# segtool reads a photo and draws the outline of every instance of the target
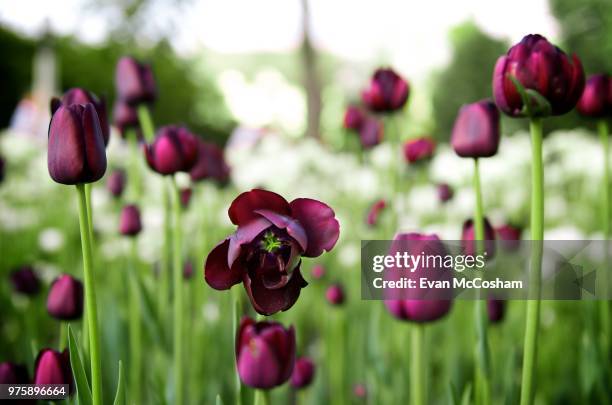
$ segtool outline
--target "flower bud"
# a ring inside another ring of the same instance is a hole
[[[131,57],[122,57],[117,64],[115,76],[115,82],[118,98],[129,104],[134,105],[153,102],[155,100],[157,93],[155,81],[152,70],[150,66],[139,62],[135,59]]]
[[[189,186],[180,190],[180,200],[181,206],[185,209],[189,207],[189,205],[192,195],[192,190]]]
[[[195,164],[198,157],[198,142],[195,136],[185,128],[173,126],[161,127],[157,133],[156,137],[152,144],[145,146],[145,155],[150,168],[163,175],[172,175],[178,172],[189,172]]]
[[[308,387],[312,382],[314,378],[315,372],[315,364],[310,358],[306,357],[299,357],[295,362],[295,366],[292,374],[290,383],[293,388],[299,389]]]
[[[9,362],[2,362],[0,365],[0,384],[29,384],[30,381],[27,369],[24,365],[21,365]]]
[[[328,288],[325,295],[327,300],[331,305],[338,306],[343,304],[345,300],[345,294],[342,285],[337,283],[330,286]]]
[[[465,255],[477,256],[477,244],[475,240],[476,231],[474,223],[472,219],[469,219],[464,222],[462,230],[462,246]],[[487,218],[484,218],[484,239],[483,243],[484,253],[487,259],[493,259],[495,252],[495,240],[496,236],[494,231]]]
[[[380,199],[373,204],[368,212],[366,219],[366,224],[371,227],[376,226],[379,220],[380,215],[387,205],[385,199]]]
[[[420,162],[425,160],[429,160],[433,155],[436,146],[435,142],[432,138],[426,137],[420,137],[422,138],[411,139],[406,141],[403,148],[404,156],[407,162],[412,164],[413,163]]]
[[[319,264],[314,266],[311,271],[311,274],[314,279],[320,279],[324,277],[326,272],[324,267],[323,266]]]
[[[12,284],[15,291],[22,294],[31,296],[35,295],[39,292],[41,287],[39,277],[31,266],[23,266],[20,268],[15,270],[11,273],[10,278]]]
[[[83,309],[83,286],[81,282],[67,274],[63,274],[53,281],[47,299],[47,312],[53,317],[60,320],[75,320],[82,317]]]
[[[506,303],[504,300],[494,299],[487,299],[487,314],[489,319],[491,323],[498,323],[502,321],[505,315]]]
[[[114,106],[113,110],[113,114],[114,124],[117,128],[121,135],[121,136],[125,137],[127,129],[133,129],[138,131],[140,129],[138,113],[135,107],[129,104],[122,100],[117,100]]]
[[[295,334],[293,326],[286,330],[280,323],[269,321],[256,322],[246,316],[241,322],[236,339],[236,360],[238,373],[242,382],[249,387],[263,389],[270,389],[286,382],[293,372],[295,360]]]
[[[440,183],[442,184],[438,184],[437,188],[438,198],[440,202],[445,203],[449,201],[453,198],[454,193],[452,188],[447,184],[445,183]]]
[[[122,195],[125,187],[126,177],[125,171],[121,169],[117,169],[112,171],[108,178],[107,183],[107,188],[109,192],[114,196],[112,197],[118,198]]]
[[[362,399],[366,397],[367,395],[367,390],[365,385],[360,383],[358,383],[353,386],[353,394],[358,398]]]
[[[365,105],[371,110],[377,112],[391,112],[401,109],[405,104],[409,95],[409,87],[407,81],[391,69],[377,69],[371,79],[369,86],[362,93],[362,99]]]
[[[590,77],[587,81],[580,99],[577,105],[577,111],[582,115],[595,118],[612,117],[612,81],[609,75],[599,74]]]
[[[478,102],[466,105],[461,108],[455,122],[452,133],[451,140],[452,147],[457,155],[464,157],[477,158],[494,156],[497,152],[500,140],[500,115],[494,103],[488,100],[483,100]]]
[[[364,113],[361,108],[351,105],[347,107],[344,115],[343,126],[345,129],[354,130],[359,130],[366,118]]]
[[[520,247],[520,242],[522,230],[520,228],[507,224],[494,229],[496,234],[500,240],[500,244],[501,248],[509,252],[517,251]]]
[[[99,98],[93,93],[81,88],[73,88],[64,93],[61,99],[54,98],[51,102],[51,112],[53,115],[60,106],[68,106],[76,104],[84,105],[90,103],[93,105],[97,113],[105,145],[108,145],[110,134],[110,129],[105,100]]]
[[[77,104],[66,106],[62,105],[54,113],[49,127],[48,148],[48,170],[53,180],[59,183],[70,185],[94,182],[102,178],[106,170],[107,164],[104,142],[97,113],[93,105],[90,103],[85,105]]]
[[[139,208],[135,205],[126,205],[122,210],[120,218],[120,234],[127,236],[135,236],[139,234],[142,229],[140,214]]]
[[[366,117],[364,121],[359,130],[360,141],[364,149],[369,149],[377,145],[382,141],[384,134],[384,128],[383,123],[379,120],[373,117]]]
[[[198,140],[198,156],[195,164],[190,171],[190,176],[193,181],[197,181],[210,179],[222,184],[228,181],[230,173],[230,169],[225,160],[223,150],[215,144],[201,140]]]
[[[193,264],[191,260],[186,260],[183,267],[183,277],[186,281],[192,278],[194,273],[194,269]]]
[[[518,44],[512,47],[505,56],[500,57],[495,66],[493,77],[493,93],[498,109],[513,117],[559,115],[569,112],[577,103],[582,93],[584,86],[584,72],[580,61],[574,54],[571,59],[561,50],[547,41],[544,37],[537,35],[526,35]],[[532,94],[526,94],[531,104],[526,107],[519,91],[512,79],[519,82],[524,89],[537,92],[540,97],[536,97]]]
[[[72,393],[74,386],[73,377],[70,362],[69,351],[66,349],[61,353],[49,348],[40,350],[35,363],[34,384],[57,384],[59,385],[68,384],[70,387],[69,391]]]

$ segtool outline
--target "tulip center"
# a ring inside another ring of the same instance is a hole
[[[273,253],[277,251],[282,245],[282,241],[273,232],[269,231],[270,232],[266,232],[260,242],[262,249],[269,253]]]

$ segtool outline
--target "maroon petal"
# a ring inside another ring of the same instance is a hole
[[[300,290],[309,284],[303,278],[298,264],[292,275],[291,279],[284,288],[274,289],[266,289],[261,278],[251,278],[245,273],[243,278],[243,282],[245,289],[254,308],[257,312],[263,315],[271,315],[277,312],[286,310],[295,304],[300,294]]]
[[[242,226],[239,226],[237,230],[229,239],[229,245],[227,257],[227,265],[231,267],[240,254],[240,247],[245,244],[249,243],[263,231],[272,225],[271,222],[264,218],[260,217]]]
[[[239,267],[235,266],[229,267],[227,263],[229,240],[228,238],[215,247],[209,254],[205,263],[205,281],[213,288],[219,290],[225,290],[230,288],[242,280],[242,272]]]
[[[308,241],[306,232],[299,222],[298,222],[292,218],[285,216],[269,210],[255,210],[257,214],[261,215],[277,227],[281,229],[286,229],[288,234],[298,242],[304,252],[306,250]]]
[[[308,238],[308,244],[307,249],[303,255],[307,257],[316,257],[320,255],[325,251],[331,250],[335,245],[339,236],[339,224],[332,209],[328,205],[316,200],[304,198],[299,198],[294,200],[290,203],[292,216],[298,220],[305,230]]]
[[[228,211],[232,223],[240,226],[260,216],[253,211],[261,209],[267,209],[285,215],[289,215],[291,211],[289,204],[283,197],[275,193],[269,191],[258,189],[254,189],[240,194],[232,203]]]

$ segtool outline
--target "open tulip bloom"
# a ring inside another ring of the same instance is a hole
[[[259,189],[255,189],[239,195],[232,203],[228,211],[231,222],[238,226],[236,232],[217,245],[208,255],[205,265],[205,279],[210,286],[218,290],[226,290],[237,284],[242,282],[254,308],[259,314],[268,315],[289,309],[297,300],[301,289],[307,285],[300,272],[301,257],[317,257],[333,248],[339,236],[339,224],[332,209],[320,201],[304,198],[298,198],[289,203],[281,196],[275,193]]]

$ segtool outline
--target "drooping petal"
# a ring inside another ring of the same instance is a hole
[[[307,249],[308,240],[307,237],[306,232],[299,222],[292,218],[287,216],[276,213],[276,212],[264,209],[254,211],[265,218],[277,227],[281,229],[286,229],[288,234],[297,241],[304,251]]]
[[[241,281],[243,272],[239,266],[233,266],[230,268],[227,263],[228,250],[229,246],[229,239],[226,239],[215,247],[209,254],[205,263],[205,281],[213,288],[219,290],[225,290],[230,288]]]
[[[305,198],[299,198],[294,200],[290,203],[292,214],[290,215],[298,220],[306,232],[308,239],[308,244],[307,249],[303,255],[307,257],[316,257],[320,255],[325,251],[331,250],[335,245],[339,236],[339,223],[335,217],[333,209],[321,202],[316,200]]]
[[[250,278],[246,272],[243,278],[243,283],[246,291],[255,310],[262,315],[271,315],[277,312],[287,310],[297,301],[301,289],[309,285],[303,278],[298,265],[294,271],[291,278],[284,288],[272,289],[268,289],[263,285],[263,281],[260,277]]]
[[[232,203],[228,211],[231,222],[239,226],[245,224],[254,219],[260,216],[254,212],[257,210],[264,209],[273,211],[283,215],[290,215],[291,210],[288,202],[280,195],[266,190],[258,189],[254,189],[240,194]]]

